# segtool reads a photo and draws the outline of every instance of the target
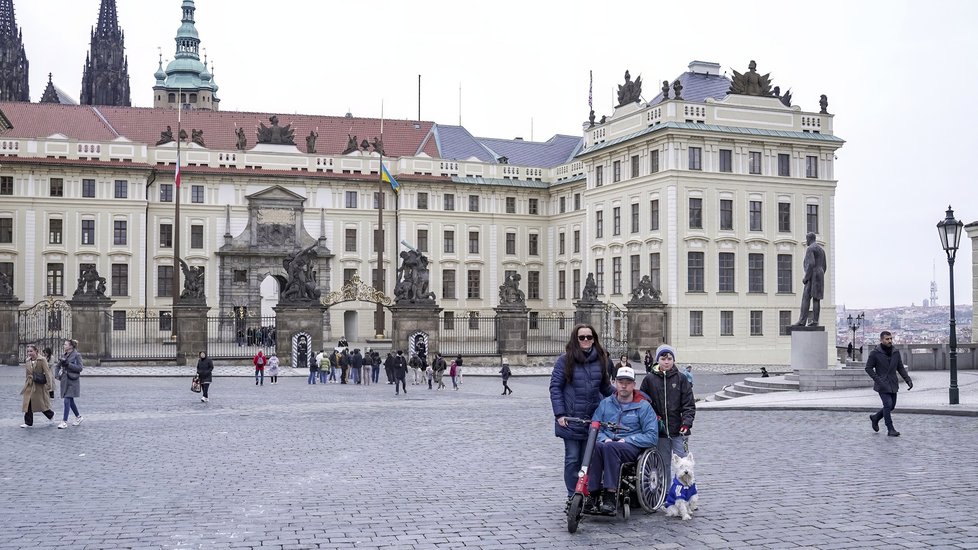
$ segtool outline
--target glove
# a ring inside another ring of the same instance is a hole
[[[679,431],[680,435],[686,436],[690,434],[690,427],[685,425],[681,426],[681,427]]]
[[[49,398],[54,398],[54,391],[52,390],[53,391],[49,391]]]
[[[907,380],[908,391],[909,390],[913,388],[913,384],[912,380]]]

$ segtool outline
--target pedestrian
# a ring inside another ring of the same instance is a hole
[[[277,355],[273,354],[268,359],[268,372],[270,379],[270,384],[277,384],[277,380],[279,372],[279,367],[280,363]]]
[[[456,366],[456,373],[457,381],[458,385],[462,385],[462,370],[463,360],[462,355],[458,354],[455,360]]]
[[[408,362],[408,364],[413,373],[413,378],[412,385],[418,385],[423,383],[425,378],[425,372],[420,359],[417,354],[412,354]]]
[[[59,430],[68,428],[69,408],[75,416],[72,426],[78,426],[84,419],[79,412],[75,400],[80,394],[80,375],[83,369],[82,357],[77,350],[77,340],[71,339],[63,341],[63,354],[58,364],[55,376],[59,380],[61,396],[64,401],[63,421],[58,425]]]
[[[761,366],[760,369],[761,373],[761,377],[764,378],[769,377],[769,373],[768,372],[764,366]]]
[[[213,360],[207,355],[206,351],[200,351],[196,369],[197,374],[202,393],[201,402],[209,402],[209,387],[212,382],[212,375],[214,368]]]
[[[318,380],[320,384],[326,384],[328,381],[328,375],[331,375],[332,369],[327,358],[324,365],[324,358],[326,358],[325,350],[321,349],[316,355],[316,360],[318,367]]]
[[[659,419],[659,435],[657,447],[664,466],[667,482],[671,480],[671,457],[673,453],[681,457],[686,456],[685,438],[689,436],[695,416],[695,400],[690,382],[675,366],[676,355],[674,348],[667,344],[661,344],[655,352],[655,362],[652,369],[644,378],[640,388],[651,400],[652,406]]]
[[[394,384],[395,379],[394,374],[394,364],[395,360],[394,355],[389,351],[384,361],[385,373],[387,377],[387,384],[389,385]]]
[[[55,414],[51,407],[51,400],[54,396],[54,376],[47,360],[38,354],[38,347],[34,344],[29,344],[26,349],[27,355],[27,360],[25,364],[25,385],[20,393],[23,397],[22,408],[24,415],[24,423],[19,426],[26,429],[33,425],[34,411],[40,411],[47,419],[50,426]]]
[[[571,331],[563,354],[558,357],[553,368],[549,389],[555,422],[554,426],[555,436],[564,440],[564,478],[568,505],[575,489],[588,435],[588,428],[583,424],[568,422],[565,417],[590,418],[602,399],[614,393],[608,374],[609,359],[599,341],[597,332],[591,325],[577,324]]]
[[[440,353],[436,353],[435,358],[432,363],[432,367],[434,368],[435,377],[435,381],[437,385],[437,389],[440,390],[447,388],[443,380],[445,372],[447,369],[447,363]]]
[[[690,366],[686,366],[683,372],[683,373],[689,382],[691,387],[693,386],[693,374],[691,370],[693,368]]]
[[[880,344],[870,354],[866,364],[865,370],[874,381],[874,390],[879,394],[882,404],[882,408],[870,416],[872,428],[875,432],[879,431],[879,420],[884,420],[888,436],[900,436],[899,432],[894,428],[891,415],[896,405],[899,385],[896,375],[898,372],[906,383],[908,391],[914,386],[902,361],[900,351],[893,348],[893,338],[891,332],[883,330],[880,334]]]
[[[849,359],[851,360],[855,360],[854,351],[854,346],[852,342],[849,342],[847,348],[847,354]]]
[[[453,385],[453,389],[457,391],[459,389],[457,380],[458,374],[458,368],[457,363],[454,359],[450,366],[449,374],[452,380]]]
[[[307,364],[309,371],[309,375],[307,380],[307,384],[315,385],[317,380],[318,374],[320,370],[320,364],[318,363],[314,354],[310,353],[308,357]]]
[[[43,349],[43,354],[49,366],[52,365],[52,359],[53,351],[51,347],[46,345]]]
[[[355,348],[350,357],[350,363],[351,383],[358,385],[361,383],[360,377],[363,366],[363,358],[360,352],[359,348]]]
[[[339,353],[338,360],[341,373],[340,374],[340,384],[347,384],[349,379],[350,361],[350,357],[348,352],[345,348]]]
[[[429,390],[433,389],[433,383],[434,370],[431,365],[423,367],[424,373],[424,379],[427,383]]]
[[[508,381],[512,373],[509,365],[507,362],[503,362],[502,366],[499,372],[501,374],[503,387],[503,391],[501,395],[505,395],[513,393],[511,388],[508,385]]]
[[[255,385],[262,385],[263,387],[265,366],[267,363],[267,359],[261,349],[259,349],[253,360],[255,371]]]
[[[322,361],[321,368],[324,368],[328,370],[328,375],[327,379],[329,383],[339,383],[341,372],[339,364],[339,352],[335,349],[326,355],[324,349],[323,351],[324,355]]]
[[[646,369],[646,372],[650,372],[652,367],[654,363],[654,359],[653,354],[651,349],[648,349],[644,357],[643,363]]]
[[[610,380],[616,380],[617,376],[617,371],[622,367],[630,367],[630,364],[628,360],[627,355],[623,354],[620,357],[620,361],[612,365],[609,375],[610,375]]]
[[[372,383],[377,384],[379,383],[379,377],[381,362],[380,354],[375,349],[371,354],[371,369]]]
[[[361,373],[360,379],[362,385],[370,385],[372,378],[372,354],[369,348],[365,352],[363,358],[362,357]]]
[[[396,356],[392,358],[392,363],[395,391],[395,395],[399,395],[399,389],[402,387],[406,396],[406,392],[407,361],[403,358],[403,350],[398,350]]]

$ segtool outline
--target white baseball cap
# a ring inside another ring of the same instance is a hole
[[[616,379],[629,379],[633,381],[635,380],[635,371],[630,367],[620,367],[617,372]]]

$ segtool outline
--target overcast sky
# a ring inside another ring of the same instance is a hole
[[[421,118],[445,124],[461,123],[476,136],[545,140],[557,133],[579,135],[588,113],[588,70],[594,71],[594,108],[598,115],[611,114],[615,89],[626,69],[643,78],[647,100],[658,92],[655,83],[676,78],[693,59],[718,62],[724,71],[744,71],[751,59],[806,111],[817,111],[819,94],[827,94],[836,134],[847,141],[837,160],[835,277],[837,303],[853,308],[920,304],[927,296],[935,262],[940,304],[948,304],[948,266],[935,227],[950,203],[964,223],[978,220],[975,160],[978,148],[974,94],[978,89],[975,55],[978,50],[978,2],[954,1],[915,2],[652,2],[404,1],[343,2],[316,0],[196,0],[196,21],[202,44],[214,66],[222,110],[274,112],[380,117],[382,101],[386,118],[415,119],[418,115],[418,74],[422,75]],[[38,101],[51,71],[57,85],[77,100],[91,26],[96,24],[100,0],[13,0],[30,64],[32,98]],[[117,0],[120,22],[126,34],[133,106],[150,107],[159,46],[165,60],[173,57],[182,0]],[[956,303],[972,303],[970,240],[964,235],[956,264]]]

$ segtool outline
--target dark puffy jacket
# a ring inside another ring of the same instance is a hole
[[[363,359],[362,355],[355,350],[351,357],[351,363],[353,368],[362,368],[363,364]]]
[[[584,424],[570,423],[564,428],[557,423],[555,419],[566,416],[580,418],[591,418],[602,399],[614,393],[614,388],[609,384],[602,388],[602,371],[610,366],[599,364],[597,352],[592,348],[586,364],[575,364],[572,383],[566,384],[564,373],[566,360],[566,354],[559,355],[552,372],[550,384],[550,395],[555,421],[555,435],[562,438],[580,440],[587,439],[588,426]]]
[[[885,349],[879,344],[870,354],[865,368],[866,372],[874,379],[874,391],[881,393],[898,393],[899,383],[896,376],[898,371],[909,386],[912,382],[903,364],[900,352],[891,346],[889,355]]]
[[[650,398],[653,408],[660,420],[660,436],[678,437],[680,429],[683,425],[692,428],[695,415],[695,401],[691,384],[684,374],[674,367],[665,372],[660,371],[657,363],[644,378],[640,389]]]
[[[210,357],[206,357],[198,360],[196,369],[200,383],[212,383],[212,375],[214,367],[213,361]]]

